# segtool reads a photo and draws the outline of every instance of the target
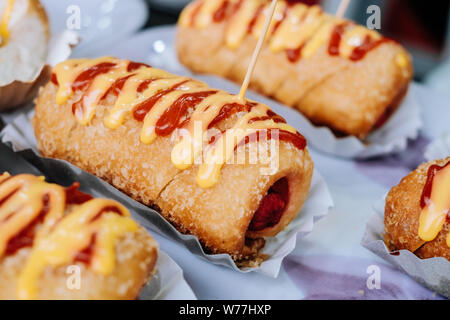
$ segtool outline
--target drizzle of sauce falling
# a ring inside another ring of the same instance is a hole
[[[248,26],[247,33],[250,34],[253,32],[253,29],[259,17],[262,13],[264,10],[265,6],[263,3],[257,10],[255,13]]]
[[[84,249],[83,249],[75,255],[74,260],[76,262],[80,262],[90,266],[92,258],[94,247],[95,249],[96,238],[96,234],[92,234],[91,240],[88,246]]]
[[[286,52],[287,58],[291,63],[295,63],[299,61],[301,58],[302,49],[305,47],[306,43],[304,43],[299,47],[295,49],[286,49]]]
[[[168,89],[161,91],[144,102],[136,107],[133,113],[134,118],[138,121],[142,122],[153,107],[162,97],[174,91],[179,87],[188,81],[184,81],[179,83]]]
[[[79,188],[80,188],[80,184],[79,182],[75,182],[70,186],[66,188],[65,187],[66,199],[66,204],[69,205],[73,204],[78,205],[80,205],[93,199],[94,198],[90,195],[80,191]]]
[[[109,72],[112,68],[116,66],[116,64],[108,62],[103,62],[101,63],[93,66],[84,71],[76,77],[76,78],[72,85],[72,89],[73,91],[82,90],[86,89],[89,85],[91,81],[91,80],[100,75]]]

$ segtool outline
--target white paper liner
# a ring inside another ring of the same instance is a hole
[[[192,290],[184,279],[182,270],[167,254],[160,250],[158,253],[158,258],[156,268],[156,272],[152,277],[150,281],[142,290],[138,298],[140,300],[196,300],[196,297]]]
[[[374,205],[375,214],[370,219],[367,224],[365,233],[361,244],[366,248],[385,260],[389,262],[407,274],[418,282],[439,294],[444,296],[450,299],[450,262],[443,258],[421,259],[408,250],[401,250],[394,255],[390,252],[383,240],[384,228],[384,214],[386,195]]]
[[[289,124],[293,126],[306,137],[310,146],[323,152],[345,158],[354,159],[365,159],[400,152],[406,149],[409,139],[416,139],[422,126],[420,108],[415,95],[415,85],[412,84],[408,93],[397,111],[382,128],[374,132],[364,141],[351,137],[337,138],[329,128],[315,126],[299,112],[278,102],[251,91],[248,94],[248,98],[267,104],[277,113],[286,118]],[[113,48],[107,50],[107,54],[123,58],[149,62],[152,66],[164,69],[177,74],[187,75],[203,81],[212,87],[221,89],[234,93],[238,93],[240,89],[238,85],[220,77],[193,74],[178,61],[175,45],[176,26],[164,26],[142,32]],[[130,53],[129,48],[142,48],[142,43],[146,43],[146,47],[150,50],[138,50]]]
[[[226,266],[243,273],[255,271],[274,278],[278,276],[283,259],[294,250],[297,237],[303,237],[311,233],[316,222],[327,215],[334,204],[326,184],[316,169],[314,172],[310,194],[300,214],[286,229],[275,237],[266,239],[266,245],[261,252],[270,256],[258,268],[238,268],[229,255],[225,254],[211,255],[205,253],[197,238],[191,235],[184,235],[179,232],[157,212],[133,200],[102,180],[79,169],[65,161],[41,158],[37,156],[36,142],[30,121],[32,112],[26,115],[20,115],[1,132],[1,141],[6,142],[11,142],[15,151],[31,149],[35,152],[28,156],[32,158],[31,162],[39,162],[39,168],[48,175],[56,176],[60,173],[66,175],[74,175],[82,185],[92,186],[91,194],[101,189],[103,195],[120,201],[133,212],[137,212],[138,216],[134,218],[154,231],[159,233],[186,246],[192,253],[215,264]]]
[[[425,159],[429,161],[440,159],[444,159],[448,157],[450,157],[450,133],[444,133],[441,138],[431,143],[427,148],[425,152]]]

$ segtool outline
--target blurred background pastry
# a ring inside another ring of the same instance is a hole
[[[142,288],[149,280],[155,270],[158,248],[156,243],[150,235],[131,218],[128,210],[118,202],[106,199],[95,199],[89,195],[78,191],[79,183],[67,188],[45,182],[44,178],[22,173],[13,177],[5,173],[0,176],[0,299],[81,300],[133,299],[137,297]]]
[[[450,158],[432,161],[422,165],[406,177],[396,186],[392,189],[386,199],[385,218],[386,243],[391,250],[409,250],[421,258],[443,257],[450,261],[450,202],[448,194],[450,187]]]

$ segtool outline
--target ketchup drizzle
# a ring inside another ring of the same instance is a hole
[[[139,93],[141,93],[146,90],[153,81],[158,80],[156,79],[147,79],[145,80],[138,86],[137,91]]]
[[[72,89],[73,91],[86,89],[90,84],[94,78],[102,74],[109,72],[112,68],[116,66],[116,63],[104,62],[91,67],[84,71],[77,77],[72,85]]]
[[[209,129],[213,128],[215,125],[224,120],[228,118],[232,115],[236,113],[243,112],[249,112],[254,105],[247,104],[245,105],[237,103],[232,103],[222,106],[222,107],[218,114],[209,125],[208,128]]]
[[[160,136],[167,136],[171,134],[174,130],[183,126],[190,119],[187,117],[188,109],[193,108],[198,104],[208,97],[218,92],[216,91],[204,91],[206,92],[188,93],[183,95],[174,102],[163,114],[157,122],[155,132]]]
[[[96,234],[92,234],[91,240],[88,246],[84,249],[77,253],[75,257],[74,256],[74,261],[83,263],[89,265],[91,262],[96,242]],[[108,212],[112,212],[117,214],[122,215],[121,211],[116,207],[114,206],[110,206],[104,208],[95,216],[89,222],[93,222],[99,219],[104,213]]]
[[[16,235],[9,240],[6,246],[5,255],[12,255],[21,249],[25,247],[29,247],[33,245],[37,225],[41,224],[44,220],[49,210],[49,194],[43,196],[42,200],[43,204],[41,211],[31,222]]]
[[[435,176],[442,170],[449,166],[450,166],[450,162],[447,163],[447,164],[443,166],[435,165],[430,166],[428,170],[427,176],[427,180],[422,193],[420,204],[422,209],[424,209],[430,201],[432,191],[433,183]],[[448,215],[447,217],[447,222],[448,220]]]
[[[253,17],[248,26],[247,34],[251,34],[256,23],[259,17],[262,13],[265,7],[265,5],[263,4],[261,4],[256,11]]]
[[[254,141],[258,142],[261,141],[261,132],[267,132],[265,139],[269,140],[273,139],[272,134],[273,131],[278,131],[278,140],[292,143],[296,148],[300,150],[304,150],[307,145],[307,141],[301,134],[297,132],[296,134],[286,131],[277,129],[270,129],[266,131],[260,130],[251,134],[246,136],[235,148],[235,150],[240,147]]]
[[[93,234],[91,238],[91,240],[88,246],[84,249],[79,252],[75,255],[74,260],[76,262],[80,262],[85,264],[88,265],[91,263],[92,256],[95,245],[96,239],[96,234]]]
[[[228,0],[224,0],[226,1],[223,1],[220,7],[213,15],[213,21],[217,23],[219,23],[223,21],[226,17],[229,5],[230,4]]]
[[[306,42],[302,44],[297,48],[295,49],[286,49],[286,52],[287,58],[291,63],[295,63],[299,61],[301,58],[301,54],[304,47],[306,46],[307,42]]]
[[[144,121],[145,118],[148,113],[159,100],[160,99],[164,96],[174,91],[185,83],[189,81],[190,80],[186,80],[184,81],[179,83],[168,89],[162,91],[151,97],[136,107],[133,113],[135,119],[140,122]]]
[[[94,198],[90,195],[79,191],[80,186],[80,182],[75,182],[69,187],[65,188],[66,198],[66,204],[69,205],[80,205],[93,199]]]
[[[88,246],[84,249],[78,252],[74,258],[74,261],[83,263],[87,265],[91,264],[92,257],[94,250],[96,242],[96,234],[94,233],[91,238],[91,240]],[[93,222],[99,219],[104,213],[108,212],[112,212],[117,214],[122,215],[121,211],[116,207],[114,206],[110,206],[104,208],[95,216],[89,222]]]
[[[336,56],[340,54],[340,46],[342,38],[343,35],[348,24],[349,23],[345,22],[336,26],[335,26],[332,32],[328,49],[328,53],[332,56]]]
[[[193,8],[192,14],[190,18],[190,22],[191,26],[195,26],[195,21],[197,16],[201,9],[203,5],[203,2],[199,2],[194,9]]]
[[[283,21],[284,21],[287,16],[289,10],[289,6],[286,6],[283,12],[282,18],[281,19],[276,21],[272,30],[271,35],[274,35],[280,26]]]
[[[98,76],[102,74],[108,73],[112,68],[116,66],[114,63],[104,62],[91,67],[84,71],[77,77],[72,85],[72,90],[75,91],[80,90],[84,90],[90,86],[94,79]],[[78,110],[84,111],[84,100],[87,94],[83,94],[79,100],[72,104],[72,114],[76,114],[77,109]]]
[[[56,74],[54,73],[52,73],[51,78],[51,82],[56,85],[59,85]]]
[[[129,72],[132,72],[144,67],[146,68],[150,68],[151,66],[147,64],[143,63],[134,62],[130,62],[127,68],[128,73]]]
[[[108,212],[111,212],[119,215],[122,216],[122,212],[120,210],[117,206],[107,206],[100,210],[97,215],[94,216],[90,221],[92,222],[98,220],[104,214]]]
[[[123,87],[128,79],[134,75],[132,74],[129,75],[124,77],[123,77],[115,81],[113,84],[106,92],[102,97],[101,100],[104,100],[109,94],[113,94],[117,97],[120,93],[123,88]]]
[[[13,255],[21,249],[27,247],[33,246],[37,226],[43,222],[50,209],[50,198],[48,194],[45,194],[42,199],[43,206],[39,214],[26,226],[16,235],[8,241],[5,252],[6,255]],[[80,184],[77,182],[65,189],[66,197],[66,205],[77,204],[82,204],[94,198],[93,197],[78,190]],[[0,206],[15,194],[20,189],[16,189],[0,201]],[[13,212],[10,217],[15,214]]]
[[[355,48],[350,57],[350,60],[354,61],[358,61],[363,59],[366,55],[367,53],[381,45],[381,44],[386,43],[390,41],[390,39],[384,38],[377,40],[372,40],[370,36],[366,36],[362,44],[359,46]]]
[[[181,96],[170,106],[164,112],[157,122],[155,131],[158,136],[167,136],[173,133],[175,129],[182,127],[189,121],[189,109],[193,108],[200,103],[207,97],[216,93],[216,89],[207,91],[194,93],[187,93]],[[133,110],[133,116],[135,120],[142,122],[148,113],[159,100],[166,95],[180,88],[182,85],[191,80],[185,80],[167,89],[161,91],[140,104]],[[78,76],[73,87],[80,89],[87,89],[89,85],[98,75],[109,72],[116,64],[112,63],[100,63],[86,70]],[[239,112],[249,112],[258,104],[253,102],[247,102],[246,104],[232,103],[222,106],[218,114],[208,126],[208,130],[215,126],[220,122]],[[280,140],[292,142],[298,149],[303,150],[306,145],[306,140],[299,133],[295,134],[286,131],[278,130]],[[133,73],[115,81],[107,91],[102,98],[103,99],[110,94],[119,95],[127,80],[133,76]],[[284,119],[276,114],[272,111],[268,109],[266,117],[258,117],[250,120],[250,122],[272,120],[277,123],[287,123]],[[159,79],[145,79],[137,89],[138,94],[147,89],[150,84]],[[132,72],[142,67],[147,67],[146,64],[130,62],[127,68],[128,72]],[[79,101],[75,102],[72,106],[73,113],[79,108],[83,108],[83,100],[86,92]],[[270,129],[266,138],[271,139],[272,133]],[[57,82],[56,75],[53,79]],[[71,188],[75,190],[76,186]]]
[[[38,226],[44,222],[46,217],[50,210],[50,194],[45,194],[42,198],[42,208],[38,215],[19,232],[10,239],[7,244],[5,250],[5,255],[13,255],[23,248],[33,246]],[[83,192],[79,191],[80,184],[76,182],[69,187],[65,188],[66,202],[65,200],[66,205],[80,205],[93,199],[93,197]],[[96,240],[96,234],[93,234],[90,243],[87,247],[76,254],[74,261],[90,264]],[[122,213],[117,206],[108,206],[102,209],[89,221],[92,222],[100,218],[105,213],[110,212],[122,215]],[[20,188],[15,190],[2,199],[0,201],[0,206],[13,196]],[[1,223],[5,221],[15,214],[14,211],[7,219],[0,222]]]

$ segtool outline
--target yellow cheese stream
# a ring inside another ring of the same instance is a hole
[[[422,211],[419,222],[419,237],[423,240],[428,242],[435,239],[441,231],[446,221],[447,217],[450,212],[450,166],[446,166],[445,168],[437,172],[433,180],[431,195],[428,203]],[[450,247],[450,232],[447,236],[446,241],[447,246]]]

